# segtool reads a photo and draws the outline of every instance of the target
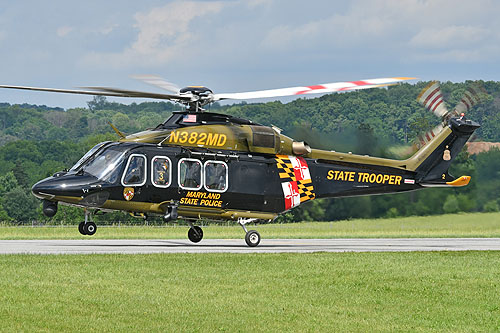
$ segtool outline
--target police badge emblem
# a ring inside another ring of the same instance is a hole
[[[134,196],[134,188],[130,187],[126,187],[125,189],[124,187],[123,195],[125,199],[125,200],[130,201]]]

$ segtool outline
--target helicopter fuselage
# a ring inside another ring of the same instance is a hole
[[[96,209],[111,210],[122,210],[136,213],[163,214],[171,207],[176,207],[180,216],[195,218],[203,217],[221,219],[254,218],[272,220],[278,215],[305,202],[318,198],[406,191],[418,188],[414,180],[414,173],[386,167],[368,167],[351,163],[338,163],[289,155],[273,155],[220,151],[215,153],[205,149],[188,149],[181,147],[139,143],[109,143],[96,152],[94,160],[106,155],[107,149],[121,152],[122,158],[111,171],[112,175],[99,176],[99,170],[88,173],[84,167],[67,172],[58,173],[34,185],[33,192],[39,198]],[[131,162],[136,162],[140,171],[135,180],[127,179],[127,175],[132,173]],[[89,165],[90,169],[98,162]]]

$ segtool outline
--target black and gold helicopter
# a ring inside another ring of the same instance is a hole
[[[260,234],[254,230],[247,231],[245,223],[258,220],[273,220],[280,214],[308,201],[318,198],[394,193],[438,186],[463,186],[469,184],[470,176],[454,178],[447,172],[450,165],[479,124],[465,118],[464,112],[481,100],[477,89],[470,89],[459,104],[451,112],[445,108],[439,85],[434,81],[419,95],[419,101],[442,120],[441,126],[423,135],[418,143],[418,149],[409,159],[397,160],[315,149],[282,134],[279,128],[265,126],[229,115],[206,112],[202,107],[213,102],[228,99],[247,99],[348,91],[391,85],[411,78],[385,78],[239,93],[215,94],[207,87],[193,86],[179,89],[158,77],[144,76],[143,81],[173,92],[167,94],[98,87],[73,90],[4,85],[0,87],[5,88],[105,96],[165,99],[184,104],[186,109],[174,113],[163,123],[152,129],[126,136],[113,126],[120,139],[115,142],[102,142],[91,149],[71,168],[40,181],[32,187],[32,193],[43,201],[43,213],[50,217],[56,214],[59,203],[79,206],[85,208],[85,221],[79,224],[79,232],[85,235],[93,235],[98,228],[91,218],[95,211],[119,210],[138,215],[161,214],[166,222],[182,217],[187,220],[190,227],[188,237],[194,243],[203,239],[203,230],[192,223],[199,219],[227,219],[239,223],[246,233],[245,240],[249,246],[257,246],[260,241]]]

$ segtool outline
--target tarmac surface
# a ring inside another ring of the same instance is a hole
[[[163,240],[159,239],[149,240],[106,240],[96,239],[74,240],[0,240],[0,254],[105,254],[172,253],[278,253],[295,252],[300,253],[323,252],[398,252],[421,251],[462,251],[473,250],[477,251],[500,250],[500,238],[418,238],[364,239],[262,239],[260,245],[254,248],[248,247],[243,239],[206,239],[196,244],[192,243],[188,240]]]

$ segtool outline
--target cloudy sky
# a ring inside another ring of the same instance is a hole
[[[143,90],[156,90],[129,77],[138,74],[157,74],[180,86],[204,84],[219,93],[265,89],[392,76],[414,76],[426,81],[432,79],[458,81],[470,79],[500,80],[500,2],[493,0],[462,1],[458,0],[339,0],[234,0],[220,1],[90,0],[84,1],[62,0],[43,1],[33,0],[16,1],[0,0],[0,84],[25,85],[64,88],[87,86],[106,86]],[[85,106],[90,96],[64,96],[57,94],[0,90],[0,102],[44,104],[52,106],[72,107]]]

